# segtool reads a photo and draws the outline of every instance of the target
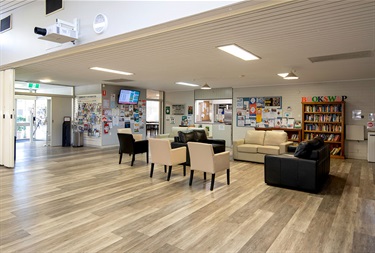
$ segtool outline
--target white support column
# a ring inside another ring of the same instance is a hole
[[[4,126],[5,118],[4,120],[5,115],[4,108],[4,71],[0,71],[0,166],[4,164],[3,151],[5,147],[4,144]]]
[[[9,69],[2,72],[1,77],[1,84],[0,84],[2,92],[2,107],[3,109],[1,117],[2,117],[2,136],[1,141],[2,159],[3,159],[1,164],[2,166],[14,168],[14,147],[15,125],[15,121],[14,102],[15,104],[14,95],[15,69]]]

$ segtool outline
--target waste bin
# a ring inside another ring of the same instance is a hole
[[[74,131],[76,132],[73,132],[73,147],[83,147],[83,132],[78,131]]]

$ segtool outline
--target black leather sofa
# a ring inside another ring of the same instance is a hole
[[[324,144],[319,148],[313,150],[304,158],[295,157],[293,153],[280,155],[266,155],[265,158],[264,176],[266,184],[296,189],[311,192],[316,192],[320,191],[325,182],[328,177],[330,170],[330,153],[328,144]]]
[[[186,147],[186,165],[190,166],[190,157],[187,142],[191,141],[211,144],[213,147],[214,153],[218,153],[226,151],[225,150],[225,140],[217,139],[209,139],[207,138],[205,130],[192,130],[194,131],[187,132],[183,132],[179,131],[178,133],[178,137],[175,137],[175,141],[171,143],[171,148]]]

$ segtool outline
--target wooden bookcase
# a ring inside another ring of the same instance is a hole
[[[345,126],[345,102],[302,102],[302,136],[303,140],[310,140],[317,136],[321,136],[330,146],[331,158],[344,158],[345,138],[344,132]]]
[[[300,141],[301,143],[302,137],[301,132],[303,131],[299,128],[263,128],[255,127],[255,130],[266,130],[264,131],[271,130],[282,130],[286,132],[288,136],[288,141],[292,141],[294,142],[294,146],[297,146]]]

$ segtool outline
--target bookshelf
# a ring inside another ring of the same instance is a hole
[[[317,136],[321,136],[325,141],[325,143],[329,143],[330,147],[331,157],[334,158],[345,158],[344,154],[345,142],[345,137],[344,133],[345,125],[345,102],[302,102],[302,136],[303,140],[310,140]]]
[[[286,132],[288,136],[288,141],[292,141],[294,142],[294,146],[297,146],[299,142],[301,142],[302,139],[301,134],[302,130],[299,128],[263,128],[255,127],[255,130],[266,130],[264,131],[271,130],[282,130]]]

